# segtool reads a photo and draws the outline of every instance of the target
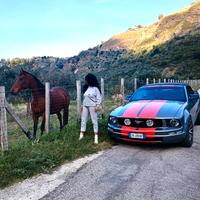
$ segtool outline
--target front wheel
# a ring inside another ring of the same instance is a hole
[[[191,117],[188,121],[186,132],[186,137],[183,142],[182,145],[184,147],[191,147],[193,143],[193,135],[194,127],[191,119]]]

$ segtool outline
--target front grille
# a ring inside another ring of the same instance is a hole
[[[129,127],[144,128],[149,128],[151,127],[148,127],[146,124],[146,120],[148,119],[132,119],[128,118],[131,120],[131,125],[130,123]],[[154,125],[151,128],[155,128],[160,127],[166,126],[165,121],[161,119],[151,119],[154,121]],[[126,118],[118,118],[118,123],[123,126],[126,126],[124,122],[124,119]]]

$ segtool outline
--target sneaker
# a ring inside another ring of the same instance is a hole
[[[95,134],[94,141],[95,144],[98,144],[98,136],[99,135]]]
[[[84,136],[84,135],[81,131],[80,135],[79,140],[82,140]]]

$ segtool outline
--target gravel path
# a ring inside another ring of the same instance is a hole
[[[0,191],[0,200],[36,200],[40,199],[45,200],[120,200],[200,200],[200,126],[195,128],[195,138],[192,148],[184,148],[176,146],[138,146],[121,144],[108,151],[93,155],[73,162],[73,163],[64,165],[52,174],[44,174],[22,182]]]
[[[41,199],[46,200],[50,200],[54,199],[59,200],[114,200],[190,200],[200,200],[200,127],[195,127],[195,139],[192,148],[185,148],[173,146],[170,147],[140,146],[123,145],[121,144],[108,151],[79,170],[70,177],[61,185],[52,192]]]

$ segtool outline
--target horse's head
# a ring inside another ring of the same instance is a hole
[[[23,70],[22,69],[16,81],[11,88],[11,92],[14,94],[16,94],[25,89],[30,88],[30,79],[29,75],[30,77],[29,73]]]

